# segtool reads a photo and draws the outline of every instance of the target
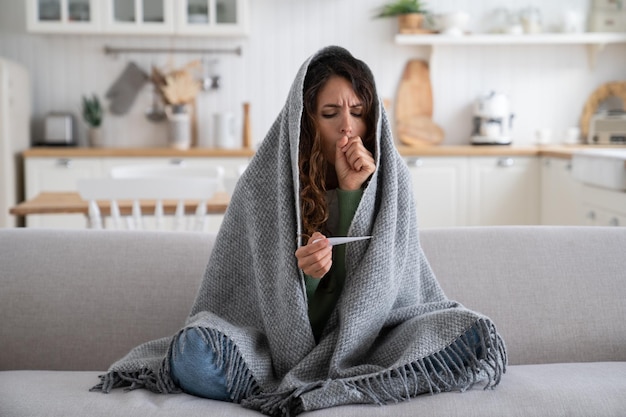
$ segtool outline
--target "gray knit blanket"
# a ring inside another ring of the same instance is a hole
[[[346,278],[341,297],[317,345],[309,322],[303,272],[298,267],[295,255],[301,230],[297,157],[301,115],[303,110],[302,87],[308,64],[322,54],[349,54],[340,47],[328,47],[314,55],[302,65],[292,86],[286,103],[236,187],[209,260],[205,275],[189,317],[180,332],[197,331],[213,348],[227,376],[227,383],[233,401],[273,416],[293,416],[305,411],[346,404],[363,403],[381,404],[403,401],[421,394],[467,389],[479,382],[486,388],[497,385],[506,366],[506,347],[490,319],[448,299],[440,287],[420,246],[409,170],[396,150],[385,110],[378,104],[377,144],[375,158],[377,168],[365,190],[349,231],[350,236],[372,236],[371,240],[349,243],[346,248]],[[170,377],[169,360],[172,354],[172,336],[138,346],[113,365],[92,390],[108,392],[117,387],[142,388],[161,393],[181,392]]]

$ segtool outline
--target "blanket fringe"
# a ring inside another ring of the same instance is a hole
[[[181,337],[183,342],[182,349],[184,349],[185,332],[194,331],[198,333],[203,340],[215,353],[216,362],[220,364],[226,375],[227,388],[231,396],[231,400],[236,403],[240,403],[244,399],[259,394],[261,390],[234,342],[222,333],[213,329],[197,327],[183,329],[173,338],[167,353],[157,372],[145,367],[136,372],[128,372],[110,371],[106,374],[100,376],[101,382],[89,390],[109,393],[112,389],[124,387],[127,391],[144,388],[156,393],[179,393],[183,391],[171,379],[170,359],[176,352],[172,344]]]
[[[381,405],[406,401],[421,394],[428,393],[432,394],[457,390],[462,392],[481,382],[485,382],[485,389],[492,389],[500,383],[502,374],[506,372],[507,356],[504,342],[497,332],[494,324],[485,319],[480,319],[467,332],[460,336],[452,343],[440,351],[411,363],[364,377],[340,381],[347,389],[356,391],[362,395],[365,402]],[[309,384],[288,392],[261,394],[247,399],[243,402],[244,406],[258,410],[267,415],[288,417],[297,415],[305,411],[300,398],[304,393],[323,387],[332,381],[323,381]]]

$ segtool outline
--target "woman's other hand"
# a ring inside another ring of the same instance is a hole
[[[365,147],[359,136],[349,137],[346,135],[336,142],[335,167],[339,188],[346,191],[359,189],[375,170],[375,162],[373,156]]]
[[[332,247],[325,236],[318,232],[315,232],[308,240],[307,245],[299,247],[296,251],[295,255],[298,261],[298,267],[303,270],[304,273],[314,278],[320,279],[329,271],[332,265]]]

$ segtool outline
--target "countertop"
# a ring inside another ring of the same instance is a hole
[[[230,149],[194,148],[187,150],[178,150],[170,148],[99,148],[77,147],[33,147],[23,152],[24,158],[39,157],[56,157],[60,158],[83,157],[172,157],[176,158],[199,157],[253,157],[255,149]],[[547,156],[567,159],[571,158],[574,151],[584,149],[598,149],[602,146],[594,145],[570,145],[488,146],[484,145],[476,146],[468,145],[409,147],[398,145],[399,154],[408,157],[442,157],[465,156]]]

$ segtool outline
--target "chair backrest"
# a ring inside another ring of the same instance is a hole
[[[175,202],[174,222],[170,229],[177,230],[190,230],[203,231],[207,220],[206,203],[218,189],[220,185],[219,179],[205,176],[169,176],[164,175],[151,177],[106,178],[84,179],[79,180],[77,184],[80,196],[89,202],[89,211],[88,215],[90,228],[97,229],[102,229],[104,225],[101,207],[106,201],[110,201],[110,207],[111,227],[115,229],[150,229],[144,222],[144,216],[149,214],[154,216],[155,224],[153,229],[162,230],[166,228],[165,215],[169,213],[164,202]],[[132,201],[131,215],[123,217],[119,204],[121,200]],[[185,215],[190,200],[193,204],[195,215],[191,222]],[[142,206],[154,206],[153,213],[142,213]]]
[[[110,171],[110,178],[143,178],[166,177],[204,177],[220,179],[224,179],[224,168],[218,165],[212,166],[192,167],[184,165],[129,165],[127,166],[121,166],[113,167]]]

